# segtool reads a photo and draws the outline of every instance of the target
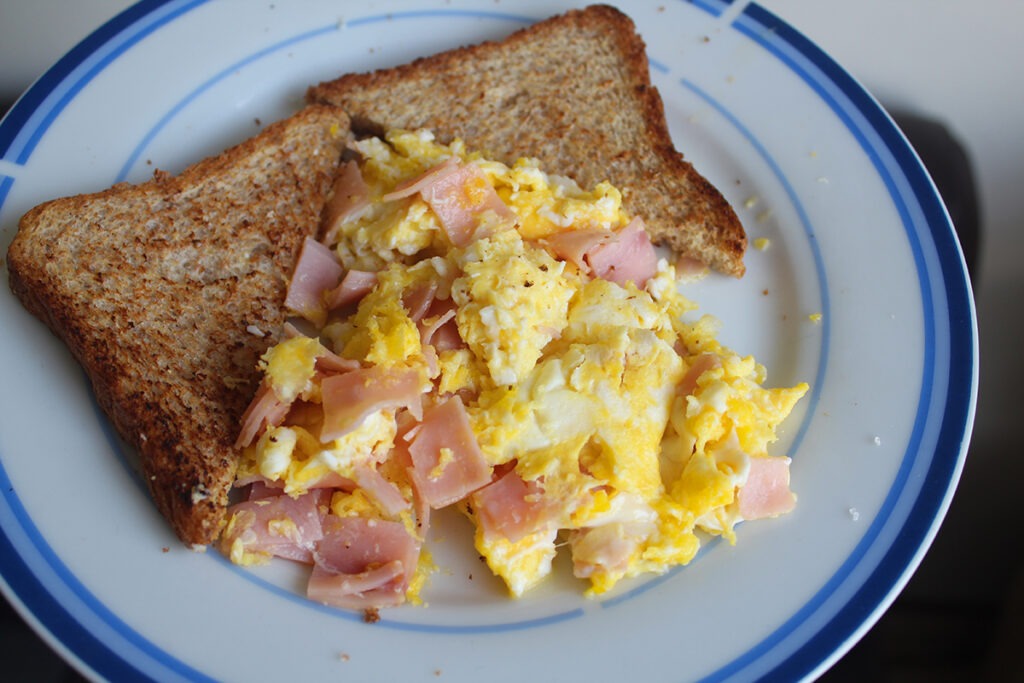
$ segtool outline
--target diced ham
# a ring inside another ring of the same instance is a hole
[[[591,228],[563,231],[546,237],[543,241],[557,258],[573,263],[586,273],[621,284],[631,280],[640,288],[657,272],[657,255],[641,220],[637,217],[617,232]]]
[[[303,484],[308,493],[317,497],[317,502],[321,505],[330,503],[330,495],[336,490],[351,492],[357,487],[355,482],[333,471],[328,471],[317,479]],[[235,488],[249,487],[248,500],[259,500],[284,494],[285,482],[281,480],[270,480],[258,474],[239,477],[234,484]]]
[[[321,443],[342,437],[357,427],[366,416],[383,409],[404,407],[415,415],[420,415],[422,410],[422,388],[419,373],[412,369],[388,369],[375,366],[353,370],[346,373],[325,377],[321,384],[321,389],[324,420],[320,435]]]
[[[571,262],[588,274],[592,270],[586,259],[586,255],[597,247],[615,240],[615,233],[609,230],[582,228],[582,229],[562,231],[549,236],[543,240],[557,258]]]
[[[657,527],[650,521],[634,521],[632,522],[615,522],[594,527],[575,530],[571,533],[569,539],[573,559],[574,575],[579,578],[589,578],[598,570],[614,574],[620,574],[626,571],[632,556],[641,544]]]
[[[240,543],[245,552],[271,555],[308,563],[312,562],[314,548],[323,536],[316,496],[307,494],[294,498],[282,495],[267,495],[233,505],[228,512],[229,521],[221,540],[221,546],[224,552],[230,555],[236,548],[235,544]]]
[[[375,467],[364,464],[356,467],[353,473],[355,483],[375,500],[388,515],[397,516],[403,511],[409,509],[411,505],[409,501],[405,499],[398,487],[379,473]]]
[[[322,523],[323,536],[316,549],[315,558],[318,565],[333,572],[353,574],[364,570],[370,565],[377,565],[396,560],[400,561],[409,569],[414,569],[419,551],[417,540],[409,535],[404,523],[391,521],[358,517],[341,517],[331,514]]]
[[[410,534],[403,523],[357,517],[339,517],[329,513],[322,522],[323,537],[313,554],[315,565],[307,590],[308,597],[319,602],[346,608],[380,607],[397,605],[404,601],[405,593],[416,570],[419,552],[419,541]]]
[[[428,375],[432,379],[437,377],[440,373],[439,358],[437,353],[434,347],[426,344],[423,344],[421,351],[422,355]]]
[[[435,336],[441,336],[437,333],[448,322],[454,320],[457,311],[453,308],[441,314],[425,319],[420,327],[420,333],[422,344],[427,345],[435,345]]]
[[[435,299],[424,317],[417,321],[421,337],[421,341],[424,346],[432,346],[437,352],[465,347],[465,343],[459,333],[455,318],[457,311],[457,306],[451,299],[443,300]]]
[[[411,476],[417,491],[431,508],[439,508],[460,500],[490,481],[491,469],[485,460],[470,426],[467,413],[462,402],[456,395],[442,403],[432,406],[424,412],[422,423],[417,430],[408,447],[412,462]]]
[[[250,445],[257,436],[266,428],[279,425],[287,415],[290,405],[280,400],[269,383],[264,379],[254,397],[241,419],[242,426],[238,437],[235,443],[235,448],[244,448]]]
[[[436,281],[432,280],[427,283],[403,294],[403,305],[408,312],[410,319],[415,322],[420,321],[427,313],[435,301],[438,285]]]
[[[453,314],[453,316],[445,321],[434,329],[429,338],[429,342],[438,352],[442,351],[458,349],[467,347],[459,332]]]
[[[349,161],[341,165],[334,183],[331,198],[325,209],[323,227],[324,232],[323,243],[330,245],[337,241],[341,225],[358,214],[370,204],[369,189],[364,180],[358,165],[355,161]]]
[[[272,482],[261,476],[259,477],[252,481],[247,499],[251,501],[274,497],[282,495],[283,491],[283,482]],[[243,485],[236,481],[236,485]]]
[[[358,361],[342,357],[334,353],[325,347],[322,347],[316,358],[315,366],[318,371],[328,374],[346,372],[358,369],[362,366]]]
[[[640,218],[634,218],[630,223],[616,233],[614,240],[595,246],[586,253],[586,258],[596,276],[622,285],[631,280],[638,287],[642,288],[650,278],[657,274],[657,255]]]
[[[327,309],[332,311],[358,302],[376,286],[378,281],[377,274],[369,271],[349,270],[344,275],[339,284],[324,295],[324,301]]]
[[[412,475],[413,465],[408,446],[418,428],[420,423],[414,421],[407,413],[403,413],[404,419],[398,419],[398,433],[390,456],[394,462],[400,465],[409,476],[413,497],[412,504],[416,519],[417,532],[420,538],[425,538],[429,526],[430,512],[431,508],[419,491],[415,480]]]
[[[317,602],[346,609],[361,609],[398,606],[404,602],[407,588],[403,579],[405,570],[403,564],[397,560],[353,574],[334,573],[319,566],[314,565],[307,584],[307,597]]]
[[[299,336],[310,336],[304,334],[292,321],[286,321],[283,326],[283,334],[284,338],[289,339]]]
[[[752,520],[776,516],[790,512],[795,507],[796,497],[789,489],[790,479],[790,458],[782,456],[750,457],[750,471],[746,482],[738,491],[739,513],[744,520]]]
[[[479,524],[487,538],[502,537],[513,543],[532,533],[548,526],[553,520],[554,509],[543,498],[543,490],[536,481],[525,481],[513,469],[472,494],[471,502]]]
[[[410,196],[418,192],[437,216],[452,244],[460,247],[465,246],[478,236],[477,231],[486,214],[490,213],[500,223],[510,223],[515,220],[515,215],[496,193],[484,174],[474,163],[462,163],[457,157],[450,157],[418,177],[400,184],[393,192],[383,195],[382,200],[389,201]]]
[[[323,296],[325,292],[334,289],[343,275],[343,267],[330,249],[314,239],[307,237],[303,243],[297,263],[289,285],[285,301],[285,306],[300,316],[316,323],[322,323],[326,310]]]
[[[434,183],[459,170],[461,164],[457,157],[450,157],[442,162],[435,165],[419,176],[410,179],[398,184],[392,192],[382,195],[381,200],[386,201],[393,201],[411,196],[429,189]]]
[[[511,224],[515,218],[514,212],[502,201],[479,168],[473,164],[464,164],[454,173],[448,174],[420,193],[438,217],[452,244],[459,247],[466,246],[476,238],[483,236],[477,230],[485,214],[489,213],[500,223]]]

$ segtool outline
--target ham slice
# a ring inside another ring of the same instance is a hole
[[[457,312],[457,306],[453,300],[434,299],[428,308],[418,318],[414,318],[420,331],[421,343],[425,346],[432,346],[437,352],[465,347],[465,343],[459,333],[455,319]]]
[[[463,345],[454,322],[457,310],[453,307],[445,312],[422,321],[420,328],[421,341],[423,345],[432,345],[438,350],[444,350],[454,348],[458,348]],[[448,322],[454,323],[444,331]],[[454,338],[452,337],[452,328],[454,328]]]
[[[790,479],[790,458],[782,456],[750,458],[750,469],[746,483],[738,490],[739,514],[745,520],[752,520],[773,517],[790,512],[795,507],[796,497],[789,489]]]
[[[628,568],[630,559],[642,543],[657,527],[650,521],[633,521],[631,522],[614,522],[594,527],[575,530],[571,532],[569,541],[572,551],[574,574],[577,578],[589,578],[600,570],[612,574],[623,574]]]
[[[346,609],[360,609],[396,606],[404,602],[406,589],[404,578],[404,565],[398,561],[392,561],[380,566],[370,568],[354,574],[346,574],[334,573],[315,564],[307,584],[307,597],[317,602]]]
[[[323,296],[325,292],[333,289],[337,286],[343,275],[343,267],[329,248],[308,236],[303,243],[297,263],[289,285],[284,305],[299,316],[321,325],[327,312]]]
[[[349,161],[341,165],[333,186],[331,199],[325,208],[324,221],[323,227],[325,231],[323,242],[328,245],[332,245],[337,241],[341,225],[356,216],[370,204],[370,198],[369,189],[363,178],[358,165],[355,161]]]
[[[546,237],[543,241],[557,258],[573,263],[584,272],[622,285],[631,280],[641,289],[657,272],[657,256],[641,219],[636,218],[617,232],[590,228],[560,232]]]
[[[270,480],[259,474],[255,474],[238,478],[235,483],[235,488],[250,487],[248,500],[255,500],[283,494],[285,486],[285,482],[281,480]],[[303,488],[310,492],[329,492],[336,489],[351,491],[357,487],[355,482],[333,471],[328,471],[317,479],[303,483]]]
[[[245,484],[240,481],[236,482],[236,486],[249,485],[249,493],[247,499],[251,501],[266,499],[282,495],[283,491],[283,482],[271,481],[258,475],[250,484]]]
[[[451,317],[444,320],[439,320],[435,327],[430,333],[428,343],[432,345],[437,352],[465,348],[466,344],[459,333],[454,314]]]
[[[235,444],[235,448],[244,448],[250,445],[253,441],[264,429],[281,424],[289,411],[290,404],[280,400],[268,382],[264,379],[241,419],[242,426]]]
[[[241,419],[241,429],[235,443],[236,448],[246,448],[267,428],[280,425],[288,414],[293,404],[282,401],[277,395],[268,381],[264,379]],[[338,373],[346,373],[358,370],[362,367],[358,361],[341,357],[320,344],[315,362],[317,371],[328,376],[334,376]],[[297,329],[294,336],[301,336]]]
[[[398,487],[392,482],[387,479],[374,467],[364,464],[356,467],[353,473],[355,483],[372,497],[386,513],[393,517],[397,517],[401,512],[410,508],[411,504],[402,494]]]
[[[346,372],[358,369],[362,366],[359,361],[345,358],[334,353],[325,347],[321,347],[320,351],[316,357],[315,366],[318,371],[328,374]]]
[[[429,190],[421,192],[425,200],[438,217],[451,242],[456,246],[463,247],[482,235],[477,229],[487,213],[493,214],[491,220],[497,219],[497,225],[487,226],[493,230],[502,224],[509,225],[515,220],[515,214],[502,201],[479,168],[472,164],[465,164],[457,172],[449,174],[431,185]]]
[[[484,174],[475,164],[462,162],[455,156],[433,167],[420,176],[397,186],[393,192],[383,195],[382,199],[386,201],[404,198],[419,193],[438,218],[451,242],[458,247],[465,246],[478,237],[477,230],[488,214],[500,224],[511,224],[515,219],[515,215],[496,193]]]
[[[339,284],[324,295],[324,301],[327,309],[332,311],[358,302],[377,285],[378,278],[376,273],[367,271],[349,270],[344,275]]]
[[[429,525],[431,508],[418,489],[413,474],[413,465],[408,446],[420,424],[412,420],[408,413],[404,413],[398,421],[398,432],[390,456],[392,460],[400,465],[408,475],[412,490],[412,505],[415,516],[417,533],[420,538],[425,538]]]
[[[322,603],[350,609],[392,606],[403,602],[410,582],[416,570],[419,553],[419,541],[409,534],[403,523],[356,517],[339,517],[329,514],[324,517],[322,524],[323,535],[313,555],[315,565],[307,587],[307,597]]]
[[[383,409],[404,407],[416,416],[421,415],[421,394],[423,389],[419,373],[412,369],[388,369],[375,366],[326,377],[322,380],[321,387],[324,421],[319,439],[324,443],[341,437],[355,429],[366,416]]]
[[[229,521],[221,540],[221,546],[226,554],[233,554],[238,549],[237,542],[245,552],[276,556],[311,564],[316,545],[323,537],[317,495],[305,494],[296,498],[286,495],[271,495],[264,490],[259,498],[238,503],[230,508],[228,514]]]
[[[457,157],[450,157],[430,168],[421,175],[398,184],[392,192],[382,195],[381,200],[386,201],[392,201],[408,197],[429,190],[432,185],[458,170],[461,166],[460,161]]]
[[[417,540],[409,534],[403,523],[391,521],[358,517],[339,517],[329,513],[324,519],[322,525],[323,538],[316,546],[315,559],[317,565],[332,572],[354,574],[363,571],[370,565],[378,565],[398,560],[408,569],[415,569],[419,549]]]
[[[417,429],[407,448],[412,461],[411,476],[417,492],[429,506],[436,509],[458,501],[490,482],[491,469],[485,460],[469,423],[469,419],[462,401],[456,396],[452,396],[442,403],[432,406],[424,413],[422,423]]]
[[[553,509],[543,498],[543,490],[536,481],[524,481],[513,469],[472,494],[471,501],[479,525],[486,538],[502,537],[513,543],[532,533],[547,527],[553,520]]]
[[[628,281],[632,281],[639,288],[644,287],[647,281],[657,273],[657,255],[641,219],[635,218],[623,228],[614,234],[614,240],[598,244],[586,252],[586,258],[595,276],[623,285]]]
[[[428,283],[418,286],[403,294],[403,305],[408,312],[410,319],[414,322],[419,322],[428,312],[435,301],[436,294],[438,289],[438,283],[434,280],[430,280]]]
[[[591,272],[591,268],[586,259],[587,254],[597,247],[615,240],[615,233],[609,230],[584,228],[576,230],[569,230],[552,234],[543,240],[555,256],[560,259],[571,262],[585,272]]]

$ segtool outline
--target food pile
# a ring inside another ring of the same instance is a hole
[[[525,158],[508,167],[466,149],[459,140],[442,146],[426,131],[399,131],[355,141],[337,177],[321,241],[306,239],[285,302],[296,317],[261,360],[262,383],[243,419],[237,444],[243,451],[236,483],[246,499],[231,506],[219,546],[236,564],[258,564],[277,556],[311,565],[308,594],[312,600],[348,608],[377,608],[418,601],[434,566],[426,549],[431,511],[455,504],[475,523],[475,548],[517,598],[546,577],[558,548],[571,554],[574,575],[589,582],[589,594],[605,593],[623,579],[689,563],[708,534],[733,540],[737,522],[785,514],[796,502],[789,488],[789,458],[767,454],[768,443],[808,386],[764,389],[765,368],[716,342],[716,320],[692,315],[696,306],[680,294],[675,266],[657,255],[641,218],[624,213],[620,190],[604,182],[586,190]]]

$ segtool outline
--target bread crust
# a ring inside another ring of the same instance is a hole
[[[347,110],[356,132],[377,135],[394,128],[432,130],[442,143],[461,137],[470,148],[509,164],[524,156],[538,158],[547,171],[569,176],[587,188],[607,179],[623,191],[625,208],[645,221],[654,240],[731,276],[742,277],[747,239],[738,217],[719,191],[686,161],[671,141],[661,96],[651,83],[646,48],[631,19],[612,6],[594,5],[547,19],[513,33],[505,39],[467,46],[421,58],[403,65],[367,73],[350,74],[313,86],[307,92],[308,101],[334,104]]]
[[[337,108],[315,104],[221,154],[195,164],[175,177],[158,171],[152,180],[137,185],[121,184],[101,192],[58,199],[37,206],[24,215],[7,254],[11,289],[27,308],[62,339],[85,370],[99,404],[125,442],[138,452],[142,472],[157,507],[183,542],[197,547],[211,543],[220,532],[237,466],[236,437],[241,416],[259,381],[256,362],[283,327],[285,290],[304,236],[315,235],[341,154],[350,137],[347,117]]]

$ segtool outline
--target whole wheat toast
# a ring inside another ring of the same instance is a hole
[[[315,234],[343,150],[350,138],[348,118],[337,108],[314,104],[215,157],[197,163],[175,177],[158,172],[152,180],[138,185],[121,184],[102,192],[59,199],[37,206],[24,216],[8,252],[10,286],[29,311],[44,321],[66,344],[85,369],[99,403],[125,441],[139,452],[143,473],[155,503],[184,543],[205,546],[219,534],[237,464],[236,438],[240,419],[258,384],[257,360],[283,327],[285,292],[303,237]]]
[[[625,208],[644,219],[652,239],[726,274],[742,277],[747,239],[741,223],[720,192],[683,159],[670,138],[660,95],[651,84],[645,45],[630,18],[610,6],[596,5],[541,21],[498,42],[488,42],[440,53],[397,67],[359,74],[350,74],[309,88],[308,99],[344,107],[357,133],[380,134],[389,129],[430,129],[445,144],[457,137],[489,158],[511,163],[523,156],[537,158],[547,171],[569,176],[586,188],[606,179],[623,191]]]

